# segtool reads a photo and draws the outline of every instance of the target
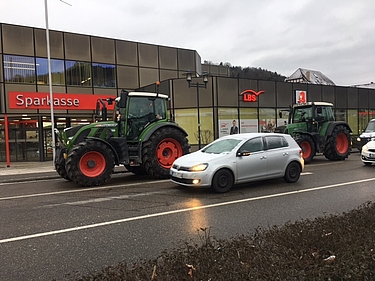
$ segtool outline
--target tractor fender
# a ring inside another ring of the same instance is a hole
[[[330,136],[332,133],[334,129],[337,125],[342,125],[346,127],[349,131],[351,134],[352,132],[352,131],[350,127],[346,122],[340,121],[332,121],[334,122],[330,122],[327,128],[326,135],[326,136]]]
[[[296,134],[294,136],[295,139],[298,138],[305,136],[310,136],[314,143],[315,150],[319,151],[319,134],[315,133],[305,132],[296,132]]]
[[[108,141],[95,137],[87,137],[84,139],[92,139],[103,143],[107,145],[112,151],[115,157],[115,164],[118,165],[119,165],[119,157],[115,149]]]
[[[148,130],[145,134],[141,136],[141,142],[144,142],[148,140],[152,135],[155,131],[163,127],[169,126],[170,127],[174,127],[178,129],[186,136],[188,136],[187,132],[176,124],[177,123],[167,122],[162,122],[164,123],[157,124]]]

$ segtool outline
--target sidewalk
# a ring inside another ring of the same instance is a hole
[[[34,174],[39,173],[54,172],[57,176],[57,172],[56,172],[52,161],[47,161],[43,162],[11,162],[9,167],[8,168],[5,162],[0,163],[0,176],[16,175],[27,174]]]

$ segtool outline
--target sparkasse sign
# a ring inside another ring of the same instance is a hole
[[[84,94],[73,94],[57,93],[53,93],[53,105],[54,109],[61,110],[95,110],[96,106],[96,103],[99,98],[105,99],[111,97],[116,98],[113,96],[100,95]],[[9,102],[9,109],[50,109],[51,105],[50,93],[34,92],[8,92]],[[109,105],[107,109],[113,109],[113,105]]]

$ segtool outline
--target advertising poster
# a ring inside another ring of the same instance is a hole
[[[258,132],[258,120],[256,119],[243,119],[245,120],[240,120],[239,129],[240,133]],[[226,119],[223,119],[219,120],[219,137],[225,136],[230,134],[230,130],[232,126],[233,118],[232,120]],[[238,120],[236,120],[237,124],[238,127]]]

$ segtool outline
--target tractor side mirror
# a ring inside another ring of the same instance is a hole
[[[279,111],[279,118],[282,118],[282,111]]]
[[[126,106],[127,99],[128,95],[128,92],[124,90],[121,91],[121,96],[119,106],[121,108],[125,108]]]
[[[321,107],[317,107],[317,114],[322,114],[322,108]]]

